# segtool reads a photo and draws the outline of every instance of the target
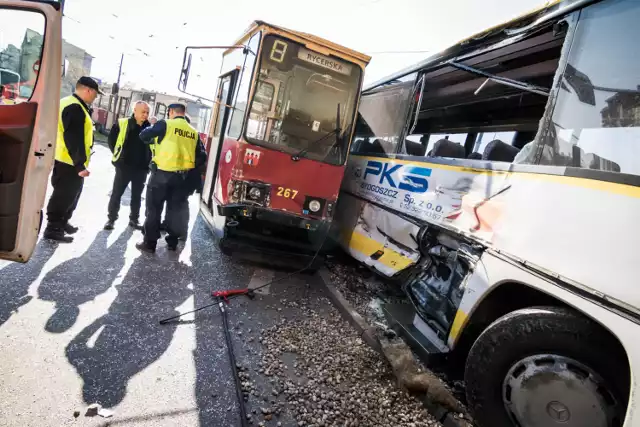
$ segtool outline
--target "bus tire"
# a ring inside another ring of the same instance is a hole
[[[601,326],[571,309],[556,307],[533,307],[512,312],[498,319],[482,332],[472,347],[467,358],[465,371],[466,393],[469,407],[478,427],[527,427],[531,425],[555,425],[559,423],[568,427],[582,425],[605,425],[609,427],[622,427],[629,391],[629,369],[626,356],[619,342]],[[590,421],[598,419],[606,420],[604,424]]]

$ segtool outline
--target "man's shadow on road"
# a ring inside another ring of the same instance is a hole
[[[50,242],[46,240],[42,240],[38,244],[30,260],[26,264],[18,263],[14,263],[5,267],[0,270],[0,326],[6,322],[11,316],[15,312],[21,307],[29,302],[33,297],[28,294],[29,287],[37,279],[45,265],[54,254],[58,244],[54,242]]]
[[[81,305],[94,299],[108,290],[125,264],[125,255],[127,244],[133,233],[131,229],[127,228],[110,247],[107,244],[110,233],[106,231],[99,232],[87,251],[80,256],[61,263],[50,271],[43,279],[38,289],[38,293],[41,300],[55,302],[55,311],[46,323],[45,330],[52,333],[63,333],[72,328],[78,317]]]
[[[83,398],[86,403],[100,403],[103,407],[111,408],[119,404],[125,397],[128,381],[137,374],[160,358],[168,348],[178,325],[159,325],[157,320],[165,315],[170,316],[177,313],[176,307],[181,306],[192,293],[188,285],[192,282],[190,266],[179,262],[142,254],[132,264],[121,284],[117,286],[118,294],[106,314],[81,331],[69,344],[66,349],[66,356],[69,362],[83,379]]]

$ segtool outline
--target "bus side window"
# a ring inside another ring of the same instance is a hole
[[[466,157],[465,152],[464,145],[467,135],[468,134],[431,134],[428,140],[426,150],[426,157],[437,157],[462,159]]]
[[[405,154],[412,156],[424,157],[426,155],[429,137],[429,135],[414,134],[406,137],[404,147]]]
[[[355,131],[354,140],[359,142],[353,146],[352,152],[356,154],[387,155],[395,154],[399,151],[400,139],[408,111],[415,75],[411,75],[406,80],[387,87],[381,88],[362,96]]]
[[[490,132],[480,133],[477,137],[473,151],[469,157],[474,156],[475,159],[480,159],[488,161],[513,162],[521,149],[514,146],[514,140],[516,136],[516,132],[512,131],[510,132]]]
[[[636,40],[640,34],[640,3],[636,0],[614,0],[592,5],[582,10],[561,82],[549,127],[541,132],[545,139],[537,142],[525,162],[532,163],[539,158],[542,165],[564,166],[640,175],[640,75],[640,56],[634,54]]]

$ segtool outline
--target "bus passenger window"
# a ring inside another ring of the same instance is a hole
[[[499,140],[508,144],[512,144],[516,134],[516,132],[484,132],[479,134],[474,145],[473,152],[476,152],[482,154],[484,153],[486,148],[489,143],[495,140]]]
[[[405,154],[412,156],[416,156],[423,157],[426,155],[429,135],[410,135],[405,138],[404,150]]]
[[[465,158],[465,151],[464,146],[467,135],[466,133],[464,134],[433,134],[429,136],[428,142],[426,150],[426,156],[431,157],[460,158]]]
[[[541,156],[539,164],[576,167],[640,175],[640,68],[640,56],[635,54],[635,42],[640,34],[640,2],[633,0],[614,0],[588,6],[581,13],[577,28],[553,113],[550,128],[540,133],[546,138],[533,144],[543,144],[533,148],[526,161],[531,163]]]
[[[359,110],[354,139],[359,144],[354,144],[352,152],[358,154],[371,154],[388,155],[398,153],[398,147],[409,107],[415,74],[406,78],[406,80],[389,86],[385,86],[362,96]]]

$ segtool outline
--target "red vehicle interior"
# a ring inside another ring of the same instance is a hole
[[[19,217],[21,194],[24,178],[24,174],[29,156],[33,130],[37,109],[37,103],[28,102],[20,104],[0,106],[0,251],[9,251],[14,250],[17,225]]]

